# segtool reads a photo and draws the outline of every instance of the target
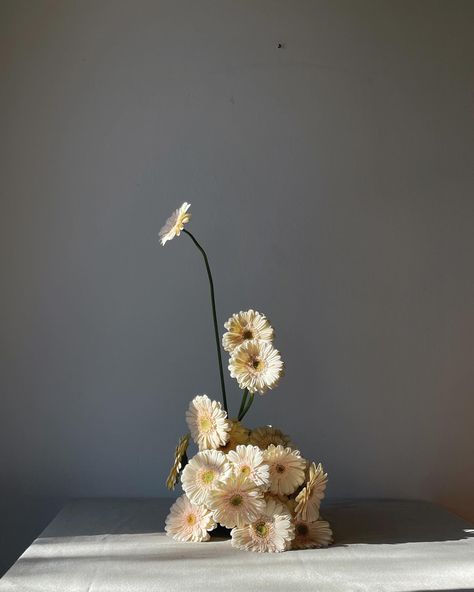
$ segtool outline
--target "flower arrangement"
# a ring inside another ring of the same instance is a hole
[[[159,234],[162,245],[183,233],[187,234],[202,254],[208,275],[222,399],[222,403],[211,399],[205,394],[196,396],[190,403],[185,415],[189,433],[181,438],[176,448],[174,462],[166,483],[173,490],[180,476],[184,492],[171,507],[165,526],[167,534],[176,540],[199,542],[209,540],[209,532],[219,526],[229,529],[233,546],[243,550],[261,552],[280,552],[290,549],[304,549],[328,546],[332,541],[332,532],[329,523],[320,517],[320,505],[325,493],[328,478],[321,465],[305,460],[286,434],[271,425],[250,429],[241,424],[252,404],[256,393],[263,394],[277,386],[285,368],[279,352],[273,345],[274,331],[265,315],[253,310],[243,311],[233,315],[224,325],[226,331],[222,338],[222,347],[229,355],[229,372],[243,392],[238,413],[233,419],[229,417],[212,275],[206,253],[193,235],[184,226],[191,220],[190,205],[185,202],[166,222]],[[199,451],[188,460],[187,452],[191,437]]]

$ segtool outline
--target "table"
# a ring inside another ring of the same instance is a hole
[[[87,499],[70,502],[0,581],[0,592],[120,592],[281,591],[419,592],[429,590],[474,590],[474,526],[432,504],[413,501],[341,501],[323,505],[323,514],[332,524],[337,543],[328,549],[297,551],[265,555],[239,551],[232,548],[229,540],[215,540],[205,543],[177,543],[163,533],[164,519],[172,500],[166,499],[121,500],[109,499]]]

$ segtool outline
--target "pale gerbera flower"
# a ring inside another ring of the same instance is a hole
[[[205,450],[198,453],[191,459],[182,472],[182,483],[183,489],[192,503],[198,505],[207,503],[211,491],[219,480],[223,480],[231,473],[231,468],[225,456],[222,452],[215,450]]]
[[[172,240],[175,236],[179,236],[184,227],[185,224],[189,222],[191,214],[188,210],[191,204],[184,202],[181,207],[174,211],[172,215],[168,218],[166,222],[159,232],[160,242],[164,246],[167,241]]]
[[[291,545],[292,549],[308,549],[313,548],[326,547],[333,542],[333,534],[328,522],[323,520],[318,520],[313,522],[309,522],[299,519],[295,519],[295,537],[293,540]]]
[[[168,535],[179,541],[185,541],[200,542],[210,539],[208,531],[215,527],[215,522],[210,511],[204,506],[199,506],[192,504],[186,495],[181,495],[172,506],[165,523],[165,530]]]
[[[253,310],[249,310],[235,314],[223,325],[227,330],[223,337],[222,344],[226,351],[231,352],[245,341],[255,339],[267,342],[271,342],[274,335],[274,331],[266,317],[262,314]]]
[[[274,388],[278,383],[283,372],[283,364],[279,352],[273,347],[271,343],[260,341],[255,339],[246,341],[232,351],[229,363],[229,370],[232,378],[236,378],[241,389],[248,389],[250,393],[260,392],[261,395],[268,390]]]
[[[229,434],[229,438],[227,443],[219,448],[222,452],[228,453],[229,451],[234,450],[238,445],[247,444],[249,441],[249,432],[251,431],[246,428],[237,420],[228,420],[230,427]]]
[[[289,436],[285,434],[280,430],[269,425],[270,426],[265,426],[256,428],[251,431],[249,442],[254,445],[255,445],[264,450],[271,444],[276,446],[281,445],[285,447],[292,446]]]
[[[294,536],[294,527],[292,523],[290,512],[281,504],[273,499],[269,499],[266,503],[264,511],[253,522],[240,528],[234,528],[231,532],[233,546],[243,550],[258,552],[280,552],[285,551],[289,547]]]
[[[297,503],[295,512],[302,520],[312,522],[318,519],[319,515],[319,510],[321,501],[324,497],[327,484],[327,476],[320,463],[317,467],[314,462],[310,465],[308,478],[304,488],[300,492],[295,499]]]
[[[256,446],[246,445],[239,445],[235,450],[228,453],[227,458],[231,462],[234,473],[236,476],[240,475],[253,481],[256,485],[264,488],[268,487],[270,482],[269,467],[264,461],[264,457],[263,452]]]
[[[230,426],[226,418],[226,413],[222,408],[221,403],[216,401],[211,401],[207,395],[199,395],[192,400],[186,413],[186,420],[193,438],[200,450],[211,449],[216,449],[228,442]]]
[[[189,434],[187,434],[181,438],[178,443],[175,450],[175,457],[174,462],[166,482],[167,488],[171,490],[174,489],[178,476],[182,466],[182,462],[187,450],[190,438]]]
[[[305,475],[306,461],[301,457],[300,452],[287,447],[270,445],[264,453],[264,457],[270,469],[270,492],[274,494],[283,495],[291,495],[304,481]]]
[[[256,486],[254,482],[244,477],[232,475],[224,481],[217,483],[210,494],[208,501],[208,507],[212,510],[215,521],[227,528],[241,527],[256,519],[265,507],[265,502],[261,490]]]

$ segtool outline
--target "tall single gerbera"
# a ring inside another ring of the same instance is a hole
[[[262,341],[269,342],[273,341],[274,332],[267,318],[262,314],[251,309],[247,311],[235,314],[223,325],[227,330],[222,339],[222,345],[226,351],[231,352],[237,347],[247,340],[257,339]]]
[[[304,481],[305,475],[306,461],[301,457],[300,452],[287,447],[270,445],[266,450],[264,454],[264,458],[270,469],[270,492],[274,494],[283,495],[291,495]]]
[[[228,453],[227,458],[231,463],[235,476],[241,475],[253,481],[256,485],[265,489],[269,487],[270,481],[269,466],[264,461],[264,457],[263,453],[257,446],[245,445],[239,445],[235,450]]]
[[[295,499],[297,503],[295,512],[302,520],[312,522],[318,519],[319,515],[319,510],[321,501],[324,497],[327,484],[327,475],[324,471],[321,463],[317,466],[313,461],[309,468],[307,481],[304,487],[298,494]]]
[[[188,212],[191,204],[184,202],[178,209],[173,212],[159,232],[160,242],[164,246],[167,241],[172,240],[175,236],[179,236],[184,227],[185,224],[189,222],[192,213]]]
[[[174,489],[178,476],[182,466],[182,462],[187,450],[190,438],[189,434],[187,434],[181,438],[178,443],[175,450],[175,455],[174,462],[167,479],[166,484],[169,490]]]
[[[209,535],[208,531],[213,529],[216,525],[211,512],[203,505],[198,506],[191,503],[186,495],[181,495],[172,506],[165,523],[165,530],[168,535],[179,541],[185,541],[199,542],[209,540]]]
[[[332,531],[328,522],[323,520],[318,520],[313,522],[309,522],[299,519],[295,519],[295,537],[292,542],[292,549],[305,549],[325,547],[331,544],[333,540],[333,536]]]
[[[226,528],[240,527],[256,519],[263,510],[265,506],[263,494],[253,481],[244,477],[232,475],[225,480],[216,484],[208,499],[208,506],[213,512],[214,520]]]
[[[198,453],[191,459],[182,472],[182,483],[183,489],[192,503],[198,505],[207,503],[211,491],[219,480],[225,479],[231,473],[231,468],[225,456],[222,452],[215,450],[205,450]]]
[[[266,503],[264,511],[251,523],[239,528],[235,528],[231,531],[232,545],[239,549],[257,552],[280,552],[285,551],[289,547],[294,536],[294,526],[292,522],[290,512],[281,504],[273,499],[269,499]]]
[[[292,447],[290,437],[282,432],[280,429],[273,427],[269,425],[256,428],[251,431],[249,440],[250,444],[257,445],[260,449],[264,450],[271,444],[276,445],[281,445],[285,447]]]
[[[226,444],[229,437],[230,426],[227,420],[227,414],[222,408],[221,403],[216,401],[211,401],[207,395],[198,395],[192,400],[186,413],[186,420],[193,438],[200,450],[211,449],[216,449]]]
[[[280,354],[270,343],[253,339],[245,342],[233,350],[229,363],[229,369],[231,377],[236,378],[241,389],[247,389],[251,393],[259,392],[261,394],[265,393],[268,389],[274,388],[278,383],[283,372],[283,364]]]
[[[229,436],[227,443],[218,449],[226,453],[234,449],[239,445],[247,444],[249,441],[249,432],[251,431],[246,428],[237,420],[228,420],[230,425]]]

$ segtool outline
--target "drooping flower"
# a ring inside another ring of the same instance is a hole
[[[174,489],[178,476],[182,466],[182,462],[183,458],[186,453],[188,447],[190,436],[191,435],[187,434],[181,438],[178,443],[175,450],[175,455],[174,462],[169,474],[166,482],[167,488],[171,490]]]
[[[164,246],[167,241],[172,240],[175,236],[179,236],[184,227],[185,224],[189,222],[191,214],[188,210],[191,204],[184,202],[178,209],[173,212],[159,232],[160,242]]]
[[[234,315],[223,325],[227,330],[223,337],[222,344],[226,351],[231,352],[245,341],[255,339],[267,342],[273,341],[274,331],[265,315],[251,309],[247,311],[242,311]]]
[[[294,526],[292,522],[290,512],[281,504],[273,499],[269,499],[266,503],[264,511],[251,523],[240,528],[235,528],[231,531],[232,545],[239,549],[257,552],[280,552],[285,551],[289,547],[294,536]]]
[[[219,480],[223,480],[231,473],[231,468],[224,453],[216,450],[205,450],[198,453],[191,459],[182,472],[182,483],[183,489],[192,503],[198,505],[207,504],[208,499],[211,491]]]
[[[232,352],[229,363],[229,370],[232,378],[236,378],[241,389],[248,389],[250,393],[258,392],[263,395],[268,389],[274,388],[278,383],[283,372],[283,364],[279,352],[273,347],[271,343],[255,340],[245,341]]]
[[[265,489],[270,485],[269,465],[264,462],[264,457],[263,452],[256,446],[246,445],[239,445],[235,450],[228,453],[227,458],[231,462],[234,473],[236,476],[240,475],[249,479],[256,485]]]
[[[254,445],[255,445],[264,450],[271,444],[276,446],[281,445],[285,447],[292,446],[289,436],[285,434],[280,430],[271,426],[263,426],[251,430],[249,442]]]
[[[264,458],[270,469],[270,492],[279,495],[291,495],[304,481],[305,475],[306,461],[301,456],[299,451],[293,450],[289,447],[285,448],[281,445],[276,446],[270,445],[266,450],[264,454]]]
[[[318,520],[313,522],[309,522],[299,519],[295,519],[295,537],[292,542],[292,549],[304,549],[325,547],[331,544],[333,540],[333,536],[332,531],[328,522],[323,520]]]
[[[298,494],[295,499],[297,503],[295,510],[296,515],[304,521],[313,522],[319,518],[319,510],[321,501],[324,497],[327,484],[327,475],[324,471],[321,463],[317,466],[313,461],[309,468],[307,481],[304,487]]]
[[[249,440],[249,430],[242,425],[238,420],[227,420],[230,426],[229,437],[227,443],[219,448],[222,452],[228,453],[229,451],[234,450],[239,445],[247,444]]]
[[[256,519],[263,510],[265,506],[263,494],[253,481],[241,476],[230,475],[227,479],[216,484],[209,497],[208,502],[208,507],[212,510],[215,521],[227,528],[241,527]]]
[[[211,401],[207,395],[198,395],[192,400],[186,413],[186,420],[193,438],[200,450],[211,449],[216,449],[226,444],[229,438],[229,432],[230,428],[226,413],[222,408],[221,403],[217,401]]]
[[[215,527],[215,522],[211,513],[205,506],[192,504],[186,495],[181,495],[172,506],[165,523],[165,529],[168,535],[179,541],[185,541],[200,542],[210,539],[208,531]]]

